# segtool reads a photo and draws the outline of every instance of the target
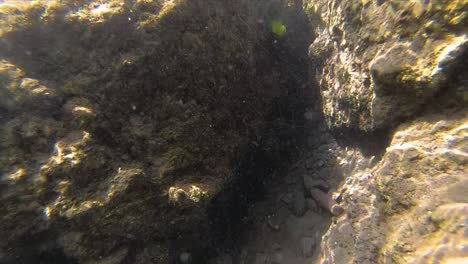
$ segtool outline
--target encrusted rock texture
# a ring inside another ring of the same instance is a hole
[[[332,133],[360,141],[335,153],[344,179],[334,196],[345,212],[336,218],[322,239],[320,263],[462,263],[468,258],[466,228],[468,220],[468,173],[467,169],[468,157],[467,141],[468,137],[468,78],[465,70],[468,65],[468,1],[461,0],[439,1],[374,1],[370,0],[342,1],[305,1],[304,6],[317,35],[317,39],[309,46],[309,53],[320,90],[325,122]],[[390,134],[390,141],[383,151],[365,149],[375,141],[365,135]]]
[[[365,132],[393,128],[406,119],[417,114],[431,99],[448,89],[452,85],[459,85],[456,81],[458,72],[454,72],[463,63],[460,59],[467,46],[467,1],[462,0],[422,1],[377,1],[367,0],[345,1],[318,1],[305,1],[305,9],[310,15],[318,37],[309,48],[309,54],[316,66],[315,74],[320,85],[323,104],[323,110],[328,126],[333,129],[347,130]]]
[[[0,5],[0,216],[0,263],[7,263],[141,263],[172,263],[202,259],[201,253],[215,254],[214,236],[224,240],[224,234],[218,234],[213,221],[224,222],[208,216],[213,200],[235,180],[243,157],[253,150],[268,153],[271,163],[291,143],[296,113],[290,105],[307,96],[303,92],[307,85],[292,78],[284,85],[286,67],[278,68],[268,55],[288,45],[287,40],[275,42],[275,47],[260,44],[272,35],[268,23],[278,12],[278,4],[267,1],[189,1],[139,0],[113,1],[69,0],[63,1],[3,1]],[[308,39],[300,49],[306,51]],[[305,51],[303,60],[307,66],[307,55]]]

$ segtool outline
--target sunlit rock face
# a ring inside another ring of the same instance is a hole
[[[335,218],[322,240],[320,256],[321,263],[460,263],[468,257],[466,249],[467,197],[467,175],[468,151],[466,147],[468,118],[467,107],[467,78],[465,73],[468,62],[467,1],[306,1],[305,6],[318,36],[308,49],[317,80],[320,84],[323,110],[327,126],[337,135],[376,135],[386,130],[391,142],[374,158],[362,150],[374,140],[363,137],[357,147],[350,144],[346,150],[337,152],[338,165],[342,168],[344,180],[336,192],[345,213]]]
[[[459,113],[451,113],[450,116],[434,114],[414,121],[399,128],[381,163],[375,171],[378,191],[383,201],[381,211],[388,217],[384,226],[385,235],[381,258],[389,261],[394,260],[398,262],[446,262],[455,261],[468,256],[464,246],[467,242],[465,225],[468,219],[467,210],[468,200],[465,194],[468,190],[467,184],[468,178],[467,174],[468,152],[466,145],[468,134],[467,111]]]
[[[363,132],[392,128],[418,112],[424,104],[439,93],[443,93],[454,81],[454,70],[459,67],[461,55],[467,48],[467,17],[468,2],[463,0],[431,1],[374,1],[370,0],[342,1],[317,1],[305,1],[306,8],[311,16],[318,37],[308,48],[313,64],[317,65],[315,74],[320,85],[324,112],[328,126],[334,129],[351,130]]]
[[[466,228],[468,200],[464,194],[468,191],[467,183],[468,179],[466,165],[468,161],[466,145],[461,143],[467,141],[467,111],[447,114],[435,114],[415,120],[399,127],[380,162],[370,163],[355,150],[342,151],[339,159],[347,177],[339,191],[342,200],[341,204],[345,209],[345,214],[337,218],[323,238],[322,247],[322,260],[331,263],[408,263],[446,262],[454,261],[467,256],[464,246],[466,242]]]

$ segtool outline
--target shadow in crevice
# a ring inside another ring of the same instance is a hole
[[[369,158],[373,156],[378,160],[381,159],[390,143],[393,135],[393,130],[383,130],[379,131],[374,131],[370,133],[365,133],[358,131],[333,131],[334,138],[340,146],[344,148],[348,147],[355,148],[359,149],[363,156]]]
[[[254,204],[264,199],[273,183],[287,174],[288,170],[301,155],[302,147],[306,142],[308,123],[304,115],[311,103],[317,100],[315,91],[310,89],[311,84],[307,54],[307,47],[313,39],[312,31],[305,16],[304,11],[295,7],[289,8],[284,6],[278,0],[277,5],[269,5],[270,10],[266,10],[265,23],[262,34],[258,34],[261,40],[257,49],[256,68],[260,70],[259,75],[268,76],[275,76],[262,81],[278,87],[280,92],[272,104],[266,127],[262,130],[260,139],[251,142],[238,165],[236,175],[212,201],[208,213],[212,222],[211,231],[214,243],[205,253],[211,258],[220,253],[228,252],[232,255],[239,255],[241,241],[251,229],[253,222],[250,210]],[[269,20],[281,17],[287,27],[288,33],[283,36],[275,35],[271,30]]]
[[[427,115],[436,115],[443,112],[453,112],[455,117],[457,112],[465,107],[466,103],[464,97],[464,87],[468,84],[468,80],[463,72],[468,62],[468,46],[467,44],[459,55],[458,60],[454,62],[444,69],[446,76],[440,84],[431,84],[441,86],[439,91],[425,101],[414,113],[407,117],[402,118],[390,126],[368,133],[364,133],[360,131],[334,131],[333,133],[338,143],[344,147],[355,147],[361,150],[362,154],[367,157],[374,156],[379,160],[385,153],[386,149],[390,144],[394,134],[400,126]],[[445,119],[451,119],[453,115],[448,115]],[[435,83],[439,80],[433,80]]]

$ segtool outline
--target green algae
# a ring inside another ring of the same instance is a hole
[[[271,26],[271,29],[274,34],[281,37],[282,36],[283,36],[287,33],[287,29],[285,24],[284,23],[281,19],[274,19],[270,22]]]

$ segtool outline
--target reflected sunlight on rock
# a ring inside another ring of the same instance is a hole
[[[26,170],[24,168],[20,168],[15,171],[11,173],[4,176],[6,180],[10,180],[14,182],[16,182],[22,179],[26,174]]]
[[[94,23],[101,23],[114,14],[118,14],[123,11],[124,1],[110,1],[106,2],[98,1],[94,1],[89,4],[84,6],[77,11],[73,13],[69,14],[69,18],[74,19],[72,18],[77,18],[81,21],[88,21]]]
[[[94,114],[93,110],[89,108],[81,106],[77,106],[73,108],[73,112],[75,113],[79,113],[82,112],[88,114]]]
[[[89,132],[83,131],[76,131],[71,133],[65,138],[57,142],[54,146],[54,156],[51,157],[51,161],[57,164],[60,164],[67,161],[73,166],[77,164],[81,161],[82,151],[81,153],[78,146],[85,144],[89,141],[91,137]]]
[[[207,192],[202,190],[201,188],[195,185],[191,185],[188,189],[188,191],[185,190],[181,188],[175,187],[174,186],[169,188],[168,193],[169,200],[173,202],[180,202],[184,200],[182,199],[189,199],[194,202],[199,203],[203,198],[207,197]]]
[[[465,263],[467,257],[466,248],[468,244],[468,239],[466,235],[466,227],[468,223],[468,204],[464,203],[451,203],[438,207],[432,214],[430,219],[437,229],[422,245],[415,253],[415,257],[408,258],[408,263]]]

